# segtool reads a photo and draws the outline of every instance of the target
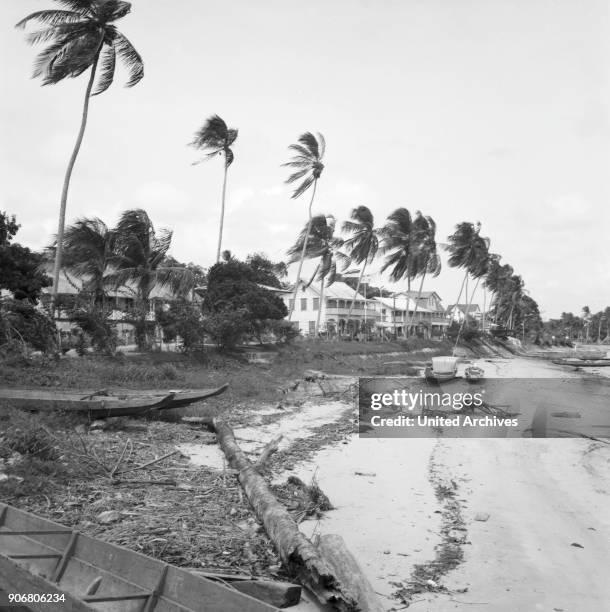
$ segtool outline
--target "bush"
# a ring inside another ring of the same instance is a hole
[[[118,341],[115,322],[109,318],[110,312],[97,306],[90,306],[78,308],[72,311],[69,316],[70,320],[85,334],[90,338],[92,346],[100,352],[111,356],[115,353]],[[77,340],[76,348],[81,356],[86,350],[86,342],[82,337]]]
[[[54,321],[44,312],[35,308],[28,300],[2,299],[0,303],[0,346],[10,346],[15,347],[20,344],[24,352],[29,348],[47,353],[57,352],[57,331]]]
[[[242,341],[245,335],[251,328],[249,323],[246,318],[246,313],[245,309],[238,309],[236,310],[228,309],[208,314],[203,320],[203,326],[207,334],[209,334],[219,349],[224,350],[228,350],[233,348]]]
[[[287,344],[291,342],[300,335],[299,329],[291,322],[284,320],[268,320],[269,330],[276,338],[277,342]]]
[[[168,310],[159,309],[156,313],[156,319],[160,326],[163,332],[163,338],[165,342],[170,342],[180,338],[182,351],[186,353],[201,349],[203,345],[205,331],[204,327],[203,316],[200,308],[194,304],[184,301],[178,301],[171,304]]]
[[[469,318],[464,324],[460,337],[461,340],[468,342],[477,338],[481,335],[478,324],[475,320]],[[453,321],[447,330],[447,336],[451,341],[455,342],[460,331],[461,324],[455,321]]]

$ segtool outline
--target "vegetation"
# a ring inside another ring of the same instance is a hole
[[[117,56],[127,68],[129,76],[126,86],[131,88],[142,79],[144,74],[142,59],[130,42],[113,24],[131,11],[131,4],[120,0],[56,0],[56,2],[69,10],[46,10],[34,12],[19,22],[15,27],[24,28],[31,22],[41,25],[43,29],[30,34],[27,39],[29,44],[49,43],[47,47],[38,55],[34,67],[33,78],[42,78],[43,85],[55,84],[68,77],[78,77],[90,68],[90,74],[85,94],[80,130],[66,171],[61,198],[59,221],[53,276],[53,301],[57,295],[62,256],[67,196],[72,173],[84,135],[88,116],[89,100],[92,95],[99,95],[109,88],[114,78]],[[100,71],[96,81],[98,66]]]
[[[221,209],[219,225],[219,233],[216,262],[220,261],[223,230],[225,209],[225,204],[228,168],[234,160],[234,155],[232,147],[236,140],[238,135],[238,130],[233,128],[228,128],[224,120],[217,115],[212,115],[196,133],[192,145],[197,149],[206,152],[206,159],[220,155],[224,156],[224,175],[221,200]]]

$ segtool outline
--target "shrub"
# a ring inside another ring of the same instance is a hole
[[[211,313],[204,317],[203,324],[204,330],[208,333],[219,349],[226,350],[234,348],[243,338],[250,329],[250,325],[246,318],[247,312],[243,309],[227,309],[217,312]]]
[[[90,338],[92,346],[97,350],[108,355],[113,355],[116,350],[118,339],[116,329],[116,323],[109,318],[110,311],[104,309],[97,306],[75,308],[69,315],[70,320],[85,334]],[[83,339],[78,338],[76,348],[79,354],[84,354],[86,348],[86,344]]]
[[[54,321],[44,312],[34,307],[32,303],[24,300],[4,299],[0,301],[0,346],[21,344],[24,350],[30,348],[48,353],[57,351],[57,331]]]
[[[180,338],[182,350],[186,353],[201,349],[203,345],[205,331],[204,327],[203,316],[200,308],[194,304],[181,300],[171,304],[168,310],[157,309],[156,318],[163,332],[163,338],[165,342],[170,342]]]
[[[300,335],[299,329],[291,322],[284,320],[268,320],[269,327],[269,331],[275,336],[276,340],[280,343],[288,344]]]

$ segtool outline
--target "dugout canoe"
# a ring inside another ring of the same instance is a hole
[[[279,609],[222,584],[127,549],[73,531],[59,524],[4,504],[0,503],[0,610],[8,604],[8,593],[24,594],[28,600],[13,602],[35,612],[62,612],[68,610],[75,612],[200,612],[271,612]]]
[[[610,366],[610,359],[606,358],[594,359],[572,358],[566,358],[562,359],[552,360],[553,364],[562,365],[577,367],[606,367]]]
[[[94,391],[61,391],[57,390],[0,388],[0,401],[4,400],[4,404],[18,408],[33,411],[53,411],[82,412],[96,418],[104,418],[116,416],[139,416],[155,410],[162,410],[182,407],[221,394],[228,388],[227,384],[212,389],[153,391],[146,390]]]

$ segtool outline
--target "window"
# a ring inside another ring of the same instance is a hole
[[[313,309],[314,311],[319,310],[319,302],[320,302],[319,298],[313,298]]]
[[[309,334],[311,335],[315,335],[315,330],[316,322],[314,321],[309,321]]]
[[[303,311],[307,310],[307,298],[301,298],[301,310]]]
[[[289,309],[292,310],[294,309],[294,299],[289,299]]]

